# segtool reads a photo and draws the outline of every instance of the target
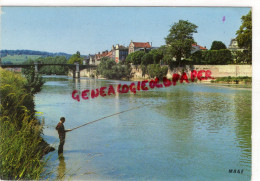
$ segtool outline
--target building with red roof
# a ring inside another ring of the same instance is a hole
[[[205,45],[205,47],[203,47],[201,46],[196,43],[194,43],[193,45],[192,43],[192,47],[191,54],[192,54],[198,51],[203,51],[208,50]]]
[[[145,49],[143,50],[147,49],[151,49],[152,48],[149,42],[133,42],[132,39],[129,45],[128,52],[128,54],[135,52],[137,49]]]

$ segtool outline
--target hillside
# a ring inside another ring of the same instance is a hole
[[[57,53],[53,53],[41,51],[25,50],[2,50],[0,51],[0,55],[2,62],[2,63],[6,64],[19,64],[24,62],[30,59],[33,60],[35,60],[40,57],[50,57],[61,56],[65,56],[68,60],[71,56],[71,54],[63,53],[61,52]]]

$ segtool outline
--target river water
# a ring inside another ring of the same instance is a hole
[[[83,78],[75,80],[66,76],[45,76],[46,82],[41,92],[36,95],[35,99],[37,111],[43,113],[45,123],[44,138],[57,149],[59,142],[58,135],[55,128],[61,116],[66,117],[65,128],[70,129],[105,116],[140,106],[139,108],[110,117],[67,133],[64,148],[63,158],[58,159],[57,151],[49,154],[50,162],[48,169],[52,172],[50,179],[93,180],[174,180],[178,181],[187,180],[225,180],[229,181],[250,180],[251,172],[251,88],[243,88],[235,86],[204,84],[178,84],[173,87],[154,89],[147,91],[109,96],[86,100],[77,101],[71,98],[71,94],[74,89],[81,90],[98,88],[105,86],[122,84],[126,83],[131,84],[127,81],[102,80]],[[229,169],[243,170],[243,173],[229,173]]]

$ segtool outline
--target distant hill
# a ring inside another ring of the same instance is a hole
[[[65,56],[67,60],[68,59],[72,56],[71,54],[63,53],[64,52],[54,53],[46,52],[42,51],[24,50],[0,50],[0,56],[3,64],[4,63],[9,63],[13,64],[22,63],[30,59],[33,60],[35,60],[40,57],[50,57],[61,56]]]

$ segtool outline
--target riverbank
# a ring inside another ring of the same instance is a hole
[[[0,131],[0,137],[1,141],[0,148],[0,159],[1,163],[0,168],[0,178],[5,180],[22,179],[31,179],[38,180],[42,178],[46,175],[45,168],[47,161],[43,157],[47,152],[55,150],[41,137],[42,131],[42,125],[35,115],[34,106],[33,94],[30,94],[25,87],[27,84],[27,80],[21,74],[8,71],[0,68],[0,81],[1,83],[0,88],[1,100]]]
[[[184,72],[188,73],[187,74],[189,78],[190,77],[190,73],[192,69],[197,71],[204,70],[210,70],[212,74],[212,77],[216,78],[229,77],[252,77],[252,65],[185,65],[187,66],[173,68],[172,71],[168,66],[168,71],[166,76],[167,78],[171,78],[174,73],[177,73],[181,75]],[[132,76],[131,80],[135,81],[136,80],[145,80],[149,78],[148,74],[143,75],[142,70],[140,66],[136,66],[138,67],[131,65],[132,71]],[[80,76],[83,77],[95,77],[96,73],[96,69],[85,69],[80,71]],[[71,70],[68,74],[68,76],[72,76]],[[100,76],[97,78],[101,78]]]
[[[242,77],[234,77],[228,76],[230,77],[223,77],[217,78],[213,80],[211,80],[211,83],[220,83],[224,84],[222,83],[235,84],[245,84],[252,85],[252,77],[246,77],[248,76]]]

